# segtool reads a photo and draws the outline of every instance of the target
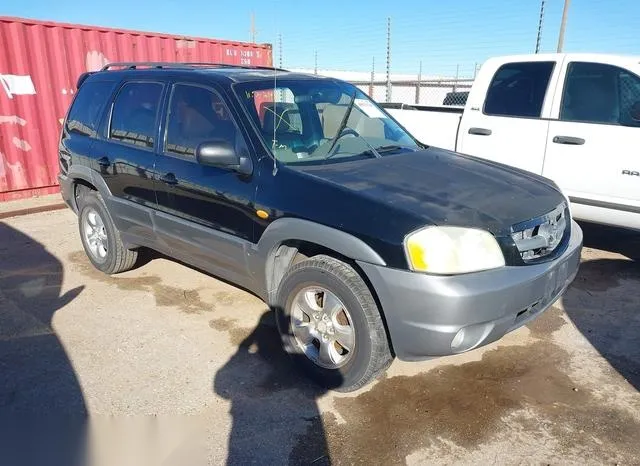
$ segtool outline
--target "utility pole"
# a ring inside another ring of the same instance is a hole
[[[387,103],[391,102],[392,88],[390,74],[391,50],[391,20],[389,16],[387,19],[387,45],[386,68],[386,101]]]
[[[251,25],[250,29],[251,41],[252,43],[256,43],[256,37],[257,31],[255,25],[255,15],[252,11],[251,16]]]
[[[314,57],[314,74],[317,75],[318,73],[318,54],[317,50],[315,50]]]
[[[283,50],[282,39],[282,35],[280,32],[278,36],[279,46],[279,67],[282,68],[283,68],[283,55],[282,48]]]
[[[372,59],[372,63],[371,74],[369,89],[369,97],[373,99],[374,95],[374,89],[375,69],[375,55]]]
[[[421,88],[422,68],[422,61],[420,61],[419,66],[419,71],[415,97],[415,104],[418,105],[420,104],[420,94]]]
[[[542,32],[544,15],[545,0],[541,0],[541,4],[539,20],[537,35],[535,50],[535,54],[538,54],[540,49],[541,36]]]
[[[456,67],[456,73],[452,91],[455,92],[457,91],[457,85],[459,78],[459,64],[457,64]]]
[[[565,31],[566,27],[568,12],[570,4],[570,0],[564,0],[564,5],[562,18],[559,35],[557,49],[558,54],[563,51]]]

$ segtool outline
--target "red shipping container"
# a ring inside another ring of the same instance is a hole
[[[203,62],[272,66],[272,50],[270,44],[257,44],[78,25],[47,22],[0,16],[0,201],[57,192],[58,144],[62,121],[74,96],[77,79],[82,72],[98,70],[109,62],[130,61]]]

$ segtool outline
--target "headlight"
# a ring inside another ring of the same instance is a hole
[[[496,240],[492,234],[483,230],[459,227],[434,226],[424,228],[408,235],[405,239],[405,250],[410,267],[415,271],[437,274],[457,274],[497,268],[505,265],[504,257]]]

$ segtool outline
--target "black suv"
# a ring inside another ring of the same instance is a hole
[[[389,115],[355,86],[338,80],[272,69],[200,64],[114,64],[80,77],[76,96],[64,124],[60,144],[60,182],[63,198],[79,217],[80,236],[89,259],[100,270],[110,275],[133,268],[139,247],[150,247],[252,291],[274,309],[285,349],[322,385],[346,391],[361,387],[386,369],[395,356],[408,361],[463,352],[496,340],[543,312],[562,294],[577,272],[582,241],[581,229],[571,220],[567,200],[551,181],[523,171],[426,146],[415,140]]]

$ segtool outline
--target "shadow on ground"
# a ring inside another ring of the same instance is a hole
[[[273,311],[265,309],[254,328],[250,329],[238,325],[234,318],[213,318],[209,323],[211,328],[229,333],[230,343],[238,348],[227,363],[216,372],[213,382],[213,391],[219,396],[231,402],[232,425],[227,447],[226,463],[230,465],[261,464],[311,464],[318,466],[331,464],[325,431],[317,400],[327,392],[309,380],[297,366],[294,357],[285,353],[276,325]],[[187,313],[198,313],[211,307],[199,299],[197,290],[185,290],[164,284],[161,278],[153,276],[121,277],[106,276],[92,267],[83,251],[75,251],[68,256],[69,261],[84,275],[91,279],[116,286],[125,292],[131,290],[146,290],[153,294],[158,306],[175,306]],[[157,252],[142,248],[136,263],[136,269],[157,259],[166,259],[205,274],[242,290],[233,284],[192,266]]]
[[[331,464],[324,427],[316,399],[326,392],[305,378],[295,366],[294,360],[284,352],[276,326],[273,312],[267,310],[261,317],[255,329],[241,341],[237,351],[215,375],[214,388],[215,393],[231,402],[232,427],[228,444],[227,465],[258,464],[302,464],[325,465]]]
[[[587,247],[620,254],[632,260],[640,261],[640,232],[602,225],[587,223],[580,223],[584,236],[584,246]]]
[[[62,293],[63,265],[45,247],[27,235],[0,221],[0,448],[3,464],[20,465],[74,465],[84,462],[86,410],[83,395],[74,370],[62,344],[52,327],[54,313],[73,300],[82,290],[82,286]]]
[[[585,246],[592,248],[621,254],[628,258],[602,258],[582,261],[577,278],[563,297],[563,305],[567,314],[586,338],[631,385],[640,390],[640,291],[640,233],[597,225],[583,224]]]

